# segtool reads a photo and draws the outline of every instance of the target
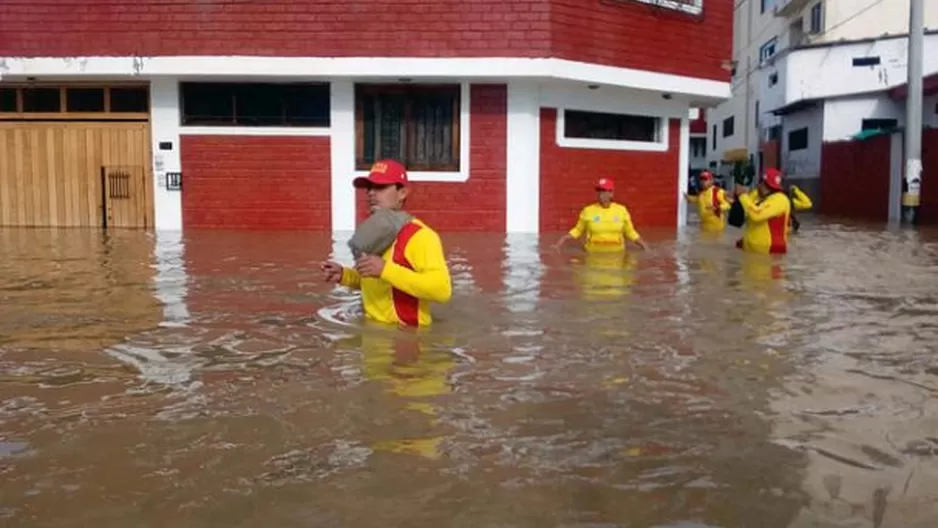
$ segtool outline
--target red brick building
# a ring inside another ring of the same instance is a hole
[[[440,230],[531,232],[566,230],[580,207],[593,198],[592,183],[599,175],[613,177],[641,225],[673,226],[683,220],[681,194],[688,174],[689,108],[711,106],[729,96],[728,72],[721,66],[730,58],[733,2],[727,0],[441,0],[420,3],[386,0],[128,0],[124,2],[6,0],[0,6],[0,160],[0,222],[4,225],[124,225],[171,230],[193,228],[351,230],[355,225],[357,199],[349,182],[377,157],[394,156],[407,163],[416,182],[412,209]]]

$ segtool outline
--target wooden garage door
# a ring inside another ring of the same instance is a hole
[[[148,186],[150,169],[150,147],[149,126],[148,122],[89,122],[7,121],[0,124],[0,226],[86,226],[142,228],[151,226],[152,193]]]

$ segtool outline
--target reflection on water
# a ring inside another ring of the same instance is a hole
[[[393,526],[924,527],[938,524],[938,359],[938,235],[806,222],[784,259],[744,255],[732,248],[733,231],[704,238],[692,228],[676,236],[649,233],[654,251],[615,257],[553,252],[550,237],[443,234],[454,280],[454,302],[436,309],[437,325],[411,333],[362,324],[355,294],[320,284],[316,264],[325,255],[348,261],[344,240],[319,235],[196,232],[180,235],[126,232],[107,235],[85,230],[0,230],[0,518],[10,526]]]

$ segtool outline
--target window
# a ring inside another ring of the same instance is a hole
[[[898,126],[898,119],[882,119],[872,118],[870,119],[863,119],[861,122],[861,130],[865,131],[868,130],[887,130],[899,127]]]
[[[761,0],[761,9],[760,13],[764,14],[767,10],[771,10],[773,6],[773,0]]]
[[[774,37],[760,47],[760,62],[764,62],[768,60],[774,56],[776,51],[777,39],[778,38]]]
[[[285,84],[263,83],[180,83],[182,115],[181,120],[183,125],[190,126],[307,127],[328,127],[330,123],[330,86],[325,83],[305,83]]]
[[[145,115],[149,110],[149,87],[128,85],[111,86],[85,85],[78,86],[37,86],[7,87],[0,89],[0,113],[13,114],[3,116],[8,119],[32,119],[43,118],[66,119],[114,119],[129,120],[146,119]],[[38,116],[34,114],[60,114],[56,116]]]
[[[772,87],[778,84],[778,72],[774,72],[769,75],[768,80],[769,87]]]
[[[707,144],[706,137],[694,137],[690,139],[691,153],[692,157],[706,157],[706,148]]]
[[[810,13],[810,26],[809,30],[810,34],[818,34],[822,32],[823,26],[823,3],[819,2],[812,7]]]
[[[713,124],[715,125],[712,125],[712,150],[716,152],[718,139],[717,136],[717,125]]]
[[[734,127],[735,125],[734,120],[734,116],[731,116],[723,120],[722,126],[723,124],[723,137],[731,137],[734,133]]]
[[[760,125],[760,105],[759,100],[755,101],[754,118],[754,126],[757,130],[758,129]]]
[[[788,132],[788,152],[806,149],[808,146],[808,127],[804,127],[799,129]]]
[[[660,119],[656,117],[633,115],[592,112],[573,110],[565,110],[564,115],[564,137],[578,139],[594,139],[620,141],[653,142],[660,142]]]
[[[634,0],[636,1],[656,6],[679,11],[695,15],[700,15],[703,11],[704,0]]]
[[[402,85],[356,85],[356,170],[367,170],[375,160],[387,157],[400,160],[412,171],[460,171],[460,119],[461,85]]]
[[[880,65],[881,61],[879,56],[871,56],[869,57],[854,57],[852,60],[852,64],[854,67],[871,66]]]

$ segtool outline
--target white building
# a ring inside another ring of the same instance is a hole
[[[909,0],[740,0],[734,21],[734,72],[731,99],[708,112],[709,164],[727,174],[734,164],[751,159],[757,170],[772,164],[783,168],[793,180],[809,180],[800,183],[811,188],[818,175],[821,142],[847,138],[864,128],[903,125],[904,103],[888,98],[887,90],[905,83]],[[925,45],[925,76],[938,70],[938,38],[928,33]],[[938,29],[938,0],[925,0],[925,28]],[[925,123],[934,123],[934,97],[926,100]],[[876,119],[898,119],[896,123]]]

